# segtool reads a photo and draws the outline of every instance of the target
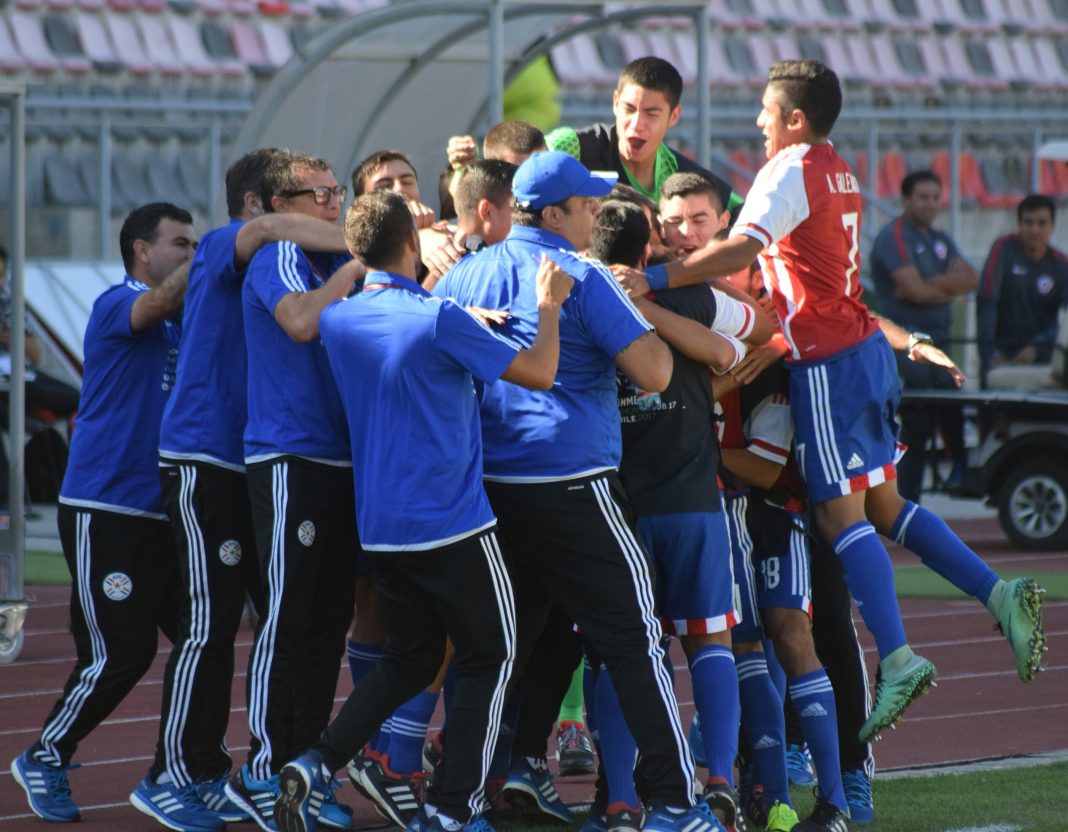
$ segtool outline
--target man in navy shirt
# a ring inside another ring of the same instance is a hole
[[[473,379],[486,384],[501,379],[538,390],[552,387],[559,352],[558,319],[573,280],[546,258],[540,260],[536,290],[538,335],[528,351],[492,331],[461,306],[431,296],[415,282],[420,253],[418,234],[403,199],[395,193],[373,192],[362,196],[349,210],[344,231],[351,251],[370,268],[362,293],[326,309],[321,318],[321,332],[344,403],[352,443],[357,515],[362,541],[383,606],[387,643],[382,665],[355,688],[320,742],[282,771],[282,795],[274,812],[281,829],[315,829],[308,807],[325,784],[322,771],[337,771],[369,737],[384,717],[434,679],[444,658],[446,633],[453,639],[459,671],[457,701],[449,715],[449,760],[437,772],[414,828],[442,831],[473,825],[485,807],[484,781],[497,736],[505,693],[515,656],[514,595],[494,528],[496,524],[482,485],[481,432]]]
[[[182,320],[183,334],[173,393],[164,411],[160,440],[160,472],[165,502],[180,553],[179,570],[189,603],[183,610],[179,639],[170,655],[163,679],[163,705],[155,760],[149,772],[150,782],[169,781],[176,799],[202,803],[223,822],[245,818],[222,792],[232,762],[223,741],[230,713],[230,685],[223,683],[234,675],[234,642],[247,592],[260,608],[259,576],[245,470],[242,437],[246,421],[247,381],[241,291],[246,269],[256,251],[268,242],[289,239],[311,250],[345,250],[339,225],[301,214],[272,212],[269,193],[264,194],[264,174],[278,150],[261,148],[242,157],[227,171],[226,184],[230,223],[203,236],[192,263]],[[173,811],[160,821],[173,824]]]
[[[282,764],[319,737],[330,716],[346,628],[351,614],[358,542],[354,520],[349,442],[342,406],[318,332],[318,315],[327,304],[350,294],[359,266],[346,255],[314,253],[286,241],[265,245],[252,257],[242,289],[243,319],[248,358],[248,419],[244,434],[244,455],[265,601],[250,662],[248,692],[251,743],[249,762],[228,781],[225,793],[267,829],[278,786],[277,773]],[[327,161],[283,150],[269,162],[264,185],[276,214],[302,214],[336,224],[344,194]]]
[[[1018,227],[1017,233],[999,238],[992,247],[983,270],[978,300],[978,327],[983,380],[990,368],[1005,365],[1047,364],[1051,361],[1060,317],[1068,306],[1068,256],[1050,244],[1054,227],[1056,203],[1045,195],[1033,194],[1022,200],[1017,209]]]
[[[154,203],[135,209],[126,219],[120,233],[120,247],[127,274],[123,282],[105,291],[94,303],[84,338],[84,379],[77,422],[59,502],[58,523],[64,554],[73,579],[71,613],[77,658],[63,691],[36,741],[12,763],[13,778],[25,789],[33,812],[47,821],[77,821],[81,815],[71,796],[66,773],[79,742],[107,717],[147,671],[156,654],[158,628],[175,640],[181,596],[178,588],[177,555],[164,508],[157,468],[158,430],[164,406],[173,386],[180,330],[176,322],[197,240],[189,212],[168,203]]]
[[[879,232],[871,253],[871,267],[881,314],[908,330],[928,335],[936,346],[948,350],[953,300],[975,290],[978,285],[978,276],[974,268],[964,260],[951,236],[933,226],[939,210],[942,183],[932,171],[924,170],[911,173],[901,181],[903,213]],[[926,457],[926,446],[938,426],[941,430],[955,465],[947,483],[960,484],[966,464],[961,407],[948,406],[939,408],[910,408],[901,412],[900,441],[910,449],[897,465],[899,489],[902,496],[919,504]],[[913,389],[952,389],[955,381],[935,365],[910,361],[903,353],[896,353],[897,366],[905,387]]]
[[[434,293],[467,304],[510,312],[502,332],[522,343],[530,343],[537,330],[534,277],[541,254],[551,255],[576,281],[560,319],[560,366],[551,391],[528,391],[502,382],[487,384],[481,398],[486,490],[512,555],[520,638],[520,665],[545,623],[552,598],[561,604],[611,671],[626,715],[642,754],[654,809],[644,827],[658,832],[692,824],[694,830],[719,827],[706,804],[693,808],[693,767],[660,643],[662,632],[652,604],[652,584],[647,557],[634,530],[634,514],[618,478],[622,442],[616,396],[616,367],[645,391],[662,391],[672,377],[671,353],[604,267],[577,254],[590,245],[597,199],[609,193],[617,177],[594,175],[568,153],[537,153],[520,166],[513,183],[513,227],[506,240],[454,265]],[[534,759],[508,777],[515,796],[536,792],[548,779],[548,771]]]

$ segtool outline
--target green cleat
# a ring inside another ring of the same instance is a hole
[[[769,811],[766,828],[766,832],[790,832],[799,822],[799,818],[794,809],[789,805],[776,801]]]
[[[859,731],[859,740],[865,742],[899,720],[910,703],[917,697],[927,691],[934,682],[937,671],[931,662],[913,653],[908,646],[904,645],[891,653],[880,662],[880,679],[871,713]]]
[[[1046,641],[1042,626],[1042,595],[1045,591],[1031,578],[1016,578],[1009,581],[999,580],[991,592],[987,606],[997,620],[997,627],[1007,639],[1014,653],[1019,678],[1024,682],[1030,682],[1041,668],[1040,661]]]

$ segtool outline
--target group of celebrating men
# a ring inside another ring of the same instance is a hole
[[[85,381],[58,517],[73,584],[71,611],[78,661],[36,741],[11,764],[34,812],[49,822],[79,819],[66,774],[79,742],[107,717],[150,667],[160,629],[174,643],[166,666],[156,757],[130,801],[169,829],[208,832],[249,817],[265,830],[350,829],[351,810],[336,800],[334,775],[342,768],[391,821],[416,832],[491,832],[487,815],[500,795],[551,820],[570,821],[545,765],[545,746],[578,664],[585,663],[586,717],[599,744],[600,776],[585,832],[844,829],[871,819],[869,739],[894,723],[935,678],[935,667],[907,646],[882,533],[991,609],[1010,644],[1021,680],[1033,678],[1043,646],[1039,589],[1032,580],[1001,581],[935,514],[898,496],[895,480],[898,373],[892,350],[962,376],[929,339],[871,315],[859,297],[860,196],[857,181],[828,139],[843,100],[837,76],[818,61],[783,61],[771,67],[759,117],[768,159],[743,203],[726,184],[662,143],[680,113],[681,78],[666,60],[644,57],[625,67],[612,100],[616,125],[549,133],[508,121],[489,132],[480,161],[469,138],[449,140],[456,227],[446,229],[420,201],[416,172],[403,152],[376,152],[353,173],[354,200],[338,225],[347,192],[325,160],[286,150],[254,150],[227,171],[228,224],[197,239],[189,213],[167,202],[145,205],[127,216],[119,239],[127,277],[96,300],[85,336]],[[235,638],[248,597],[258,619],[247,675],[249,758],[232,773],[226,743]],[[819,776],[816,809],[802,822],[790,804],[783,705],[786,691]],[[687,737],[677,708],[665,636],[678,635],[689,664],[698,716]],[[848,605],[851,593],[878,645],[880,678],[871,711]],[[425,733],[441,689],[446,697],[446,729],[424,749],[435,769],[425,784],[419,771]],[[353,692],[330,721],[349,621]],[[695,756],[709,769],[703,791],[695,792]]]

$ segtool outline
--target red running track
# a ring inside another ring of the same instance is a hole
[[[1068,749],[1068,601],[1046,604],[1045,624],[1048,637],[1047,671],[1026,687],[1017,681],[1009,649],[983,608],[971,601],[905,601],[901,604],[911,644],[939,667],[939,687],[912,707],[903,723],[876,745],[877,765],[881,770]],[[67,628],[69,591],[64,588],[29,588],[33,600],[22,654],[15,664],[0,669],[0,832],[46,828],[29,813],[23,794],[8,772],[9,761],[33,741],[65,680],[74,654]],[[128,805],[127,796],[146,771],[154,751],[166,651],[162,651],[146,677],[114,714],[85,741],[75,759],[83,765],[70,776],[75,798],[83,810],[83,829],[116,832],[163,828]],[[1013,562],[1036,569],[1068,571],[1068,553],[1023,554],[1013,552],[991,520],[954,524],[995,566]],[[242,671],[233,683],[234,713],[227,739],[236,758],[242,759],[247,744]],[[566,801],[583,802],[592,796],[592,777],[557,780]],[[338,798],[357,807],[358,825],[377,823],[377,818],[346,782]],[[694,711],[687,673],[677,673],[681,711],[687,725]],[[238,656],[246,656],[252,639],[247,628],[239,635]],[[346,671],[339,674],[338,702],[350,688]],[[870,638],[863,634],[871,671],[875,663]],[[908,553],[893,552],[895,563],[908,563]],[[675,665],[685,666],[680,652],[675,651]]]

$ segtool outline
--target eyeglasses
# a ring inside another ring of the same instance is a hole
[[[319,187],[297,190],[284,191],[281,195],[285,197],[290,198],[306,194],[313,194],[316,205],[327,205],[330,201],[331,196],[336,196],[339,203],[343,202],[346,198],[348,189],[343,185],[338,185],[331,188],[323,186]]]

